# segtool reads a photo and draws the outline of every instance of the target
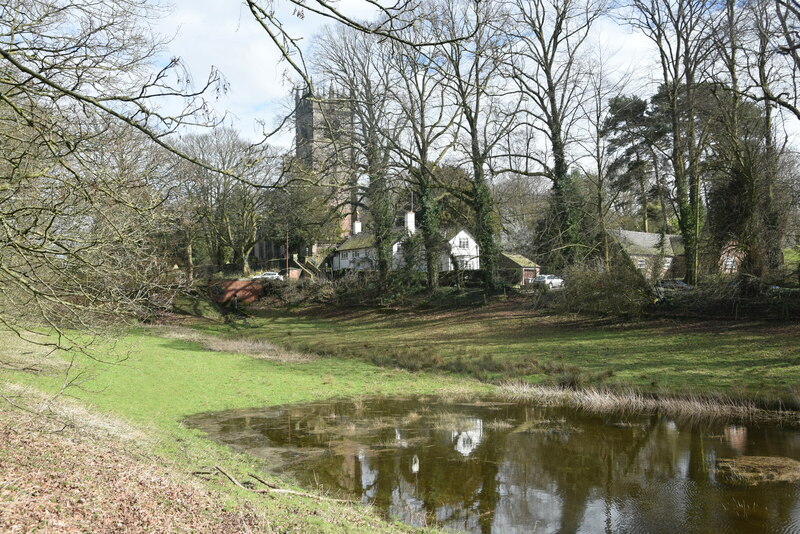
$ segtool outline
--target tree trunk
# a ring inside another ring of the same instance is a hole
[[[189,284],[193,284],[194,280],[194,264],[193,251],[192,240],[188,238],[186,247],[187,267],[187,276]]]

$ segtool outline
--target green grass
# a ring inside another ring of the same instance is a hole
[[[800,263],[800,248],[788,248],[784,250],[784,264],[787,270],[791,272],[796,271]]]
[[[477,308],[423,312],[366,309],[344,312],[327,308],[275,308],[254,313],[249,326],[199,319],[194,326],[205,335],[245,337],[266,340],[326,356],[306,363],[281,363],[233,353],[211,352],[196,342],[158,337],[145,328],[134,331],[121,342],[98,352],[125,360],[115,365],[79,358],[79,369],[92,375],[91,380],[67,392],[102,413],[116,416],[142,429],[154,439],[145,452],[169,461],[186,473],[220,464],[238,477],[267,467],[257,459],[234,452],[181,425],[182,417],[201,412],[318,400],[338,396],[409,394],[428,394],[444,388],[491,389],[464,376],[492,379],[520,377],[534,383],[591,381],[663,391],[793,397],[800,373],[799,325],[720,322],[645,321],[629,323],[565,317],[544,317],[512,301]],[[289,496],[260,498],[226,483],[218,487],[234,504],[246,499],[265,509],[277,530],[312,532],[390,532],[408,528],[379,521],[373,511]],[[38,374],[3,371],[0,379],[21,383],[54,393],[63,383],[63,367],[53,366]],[[435,370],[412,373],[397,367]]]
[[[658,320],[628,323],[564,317],[545,317],[513,303],[500,304],[445,313],[389,313],[368,309],[336,314],[315,308],[271,309],[258,312],[247,335],[307,350],[391,366],[438,369],[492,379],[523,376],[527,381],[563,383],[583,380],[662,391],[702,393],[721,392],[738,395],[793,397],[800,373],[800,327],[792,322],[779,324]],[[220,335],[227,328],[207,323],[197,327]]]
[[[120,364],[106,364],[79,357],[79,369],[91,375],[91,379],[76,388],[70,388],[67,393],[88,404],[97,412],[121,418],[146,431],[155,444],[147,453],[165,458],[186,473],[218,464],[241,476],[266,468],[258,459],[233,452],[204,438],[200,433],[182,426],[181,419],[188,415],[202,412],[319,400],[337,396],[432,393],[439,389],[462,385],[464,381],[427,374],[412,374],[401,370],[381,368],[356,360],[320,359],[300,364],[279,363],[261,360],[244,355],[208,351],[196,343],[158,337],[141,328],[106,350],[109,357],[125,358]],[[280,496],[273,498],[255,497],[230,485],[221,488],[235,499],[248,499],[269,510],[275,528],[304,532],[405,531],[405,527],[382,522],[371,510],[318,502],[300,497]],[[30,386],[48,392],[58,391],[65,377],[59,372],[36,374],[4,371],[0,375],[0,387],[5,380]],[[475,389],[486,388],[476,383]]]

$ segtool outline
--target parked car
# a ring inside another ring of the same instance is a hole
[[[281,281],[285,278],[277,272],[270,271],[266,271],[259,274],[252,276],[252,279],[266,280],[277,281]]]
[[[545,285],[550,288],[556,288],[564,286],[564,280],[556,275],[540,275],[533,279],[533,284]]]

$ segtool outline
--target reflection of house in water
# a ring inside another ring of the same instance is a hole
[[[306,408],[306,412],[281,410],[267,417],[261,411],[204,415],[210,419],[202,428],[213,436],[228,436],[235,449],[272,459],[266,445],[292,444],[313,448],[297,476],[309,487],[353,489],[356,497],[414,526],[430,525],[435,519],[445,529],[481,534],[624,532],[672,533],[679,532],[795,532],[800,516],[800,490],[794,485],[765,484],[755,489],[730,488],[716,480],[715,459],[746,454],[800,458],[800,432],[781,428],[719,424],[697,426],[651,414],[619,418],[522,406],[495,407],[490,413],[476,406],[424,416],[406,417],[414,402],[392,401],[392,405],[381,405],[375,425],[359,425],[347,412],[352,406]],[[516,428],[504,430],[480,420],[516,421]],[[297,456],[292,451],[287,459],[294,462]],[[359,415],[370,413],[368,404]],[[369,437],[360,432],[369,427]],[[746,510],[736,502],[746,502]]]
[[[742,426],[730,425],[724,428],[724,435],[730,447],[740,454],[744,454],[747,443],[747,428]]]
[[[396,484],[391,491],[391,499],[388,510],[390,516],[399,517],[405,522],[413,526],[420,527],[427,526],[427,513],[425,505],[425,501],[417,496],[417,485],[408,481],[404,477],[399,477]]]
[[[483,422],[479,419],[469,419],[470,428],[452,431],[452,439],[455,443],[455,448],[462,456],[468,456],[476,449],[481,442],[483,437]]]
[[[503,463],[498,472],[498,495],[492,523],[492,532],[500,532],[510,534],[521,534],[531,532],[532,526],[536,525],[535,533],[552,533],[562,531],[563,502],[559,494],[560,489],[557,484],[551,483],[537,489],[535,480],[525,480],[519,481],[515,465],[507,463]]]
[[[377,487],[376,483],[378,479],[378,470],[371,468],[368,456],[364,448],[359,448],[358,455],[358,459],[360,464],[361,472],[362,503],[369,503],[375,499],[377,492]]]

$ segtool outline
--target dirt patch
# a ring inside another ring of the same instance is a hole
[[[46,344],[52,341],[45,336],[30,332],[24,334],[30,339],[25,339],[8,330],[1,330],[0,335],[0,369],[48,374],[52,374],[66,371],[70,365],[67,360],[55,356],[53,347]]]
[[[743,456],[738,458],[717,460],[717,473],[720,479],[730,484],[745,485],[754,485],[767,482],[795,482],[800,481],[800,462],[789,458],[780,457]]]
[[[287,363],[307,363],[317,358],[310,354],[290,350],[267,341],[242,337],[236,338],[226,338],[204,335],[188,328],[172,327],[160,327],[155,329],[155,333],[162,337],[197,343],[209,350],[216,352],[223,352],[249,355],[257,359]]]
[[[37,532],[52,533],[95,532],[145,533],[156,532],[271,532],[270,526],[264,518],[249,508],[227,509],[219,497],[213,495],[197,481],[189,479],[163,466],[138,458],[111,441],[88,440],[62,432],[53,432],[46,421],[14,411],[0,411],[0,531],[11,533]]]
[[[111,437],[119,441],[142,443],[147,443],[150,438],[139,429],[117,418],[104,415],[89,409],[82,403],[63,395],[47,395],[40,391],[29,387],[12,383],[0,383],[0,403],[7,402],[10,406],[26,412],[36,414],[37,419],[43,419],[47,422],[49,430],[67,431],[78,431],[85,436],[95,439],[104,439]],[[31,428],[40,428],[39,423]]]

